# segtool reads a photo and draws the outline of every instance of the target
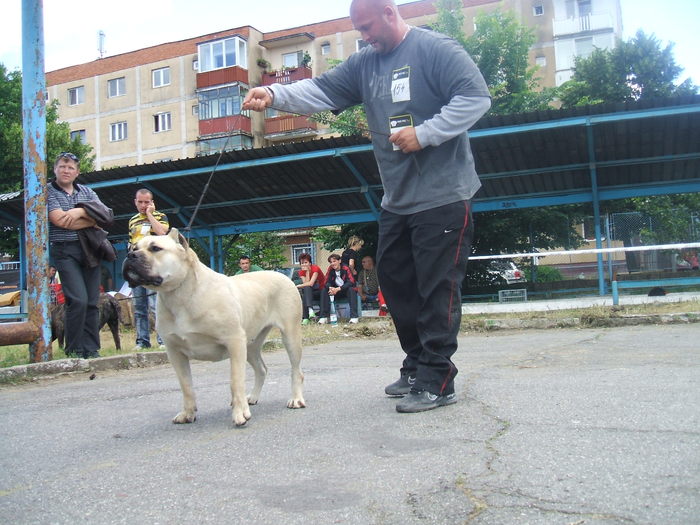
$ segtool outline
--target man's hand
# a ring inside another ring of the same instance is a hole
[[[403,153],[412,153],[421,150],[422,148],[416,136],[415,129],[414,127],[407,127],[389,136],[389,141],[399,147]]]
[[[146,210],[146,214],[151,216],[156,209],[154,202],[152,202],[147,206]]]
[[[264,109],[272,104],[272,98],[269,93],[268,90],[262,87],[257,87],[248,91],[243,103],[242,108],[244,110],[264,111]]]

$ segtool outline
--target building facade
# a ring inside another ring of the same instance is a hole
[[[334,60],[343,60],[365,45],[347,17],[264,34],[249,25],[109,57],[47,73],[47,92],[49,100],[59,100],[59,119],[69,123],[72,135],[93,146],[96,169],[157,162],[210,154],[225,150],[260,147],[282,142],[309,140],[329,132],[324,126],[304,116],[284,114],[270,109],[264,114],[241,112],[242,101],[248,89],[255,86],[292,82],[321,74],[331,67]],[[559,85],[571,77],[575,56],[587,55],[596,47],[612,47],[621,33],[619,0],[462,0],[466,34],[473,33],[475,16],[482,11],[513,11],[520,21],[535,31],[536,43],[530,51],[530,61],[538,66],[542,86]],[[399,6],[402,16],[413,26],[429,26],[435,19],[434,0],[421,0]]]

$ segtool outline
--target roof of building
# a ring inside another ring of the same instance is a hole
[[[228,36],[239,35],[247,39],[251,30],[258,31],[251,26],[242,26],[173,42],[165,43],[133,51],[98,59],[87,63],[71,66],[46,73],[46,85],[52,86],[124,70],[143,65],[197,53],[197,44]],[[280,39],[292,35],[307,33],[319,37],[352,30],[353,27],[349,17],[335,19],[261,34],[263,42]],[[409,19],[435,13],[434,0],[420,0],[398,6],[403,17]],[[497,2],[500,0],[462,0],[465,7],[482,5]]]
[[[636,196],[700,191],[700,95],[623,104],[608,104],[484,118],[470,131],[473,153],[483,186],[474,199],[475,212],[616,199]],[[341,137],[241,151],[158,163],[115,168],[86,174],[82,177],[114,211],[118,221],[111,231],[116,238],[126,236],[128,219],[135,213],[133,200],[136,189],[149,187],[160,210],[168,213],[172,226],[186,227],[208,182],[208,189],[193,223],[193,229],[209,235],[306,227],[374,220],[382,194],[381,181],[369,141],[361,137]],[[0,197],[0,224],[23,224],[24,210],[21,196]]]

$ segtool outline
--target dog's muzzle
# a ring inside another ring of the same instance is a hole
[[[122,271],[122,275],[132,289],[137,286],[151,285],[149,286],[160,286],[162,283],[162,278],[157,276],[150,276],[148,273],[148,268],[145,268],[142,262],[142,258],[138,256],[136,252],[132,251],[127,254],[127,257],[123,260]]]

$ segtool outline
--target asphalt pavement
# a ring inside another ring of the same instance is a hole
[[[304,360],[306,409],[286,409],[290,388],[288,360],[283,349],[264,354],[270,373],[252,418],[243,429],[231,424],[228,362],[192,364],[199,411],[194,425],[174,425],[170,421],[180,408],[181,393],[169,364],[125,370],[75,374],[0,388],[0,524],[181,524],[204,523],[286,524],[691,524],[700,517],[700,324],[673,324],[606,328],[504,331],[464,335],[456,355],[458,404],[419,414],[398,414],[394,408],[396,401],[383,395],[383,386],[395,379],[402,355],[397,341],[353,338],[305,349]]]

